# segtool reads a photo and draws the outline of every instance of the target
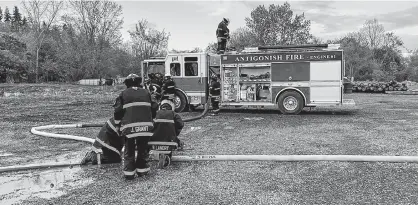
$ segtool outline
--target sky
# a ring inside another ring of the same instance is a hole
[[[125,40],[129,39],[129,35],[128,30],[133,29],[138,20],[143,19],[147,19],[156,29],[160,30],[164,29],[171,34],[168,47],[170,49],[185,50],[192,49],[196,47],[206,48],[209,43],[216,41],[215,31],[219,22],[225,17],[230,19],[229,29],[232,31],[240,27],[245,26],[245,18],[250,16],[251,11],[259,5],[281,4],[285,1],[197,1],[147,1],[131,0],[129,1],[117,1],[123,8],[123,16],[124,22],[122,31],[122,35]],[[288,1],[294,13],[299,14],[305,13],[305,18],[311,20],[311,33],[316,36],[324,40],[332,39],[340,37],[349,32],[356,31],[363,25],[366,20],[376,18],[382,23],[386,31],[392,31],[404,41],[405,47],[411,50],[418,49],[418,1],[312,1]],[[16,1],[10,1],[0,0],[0,7],[4,8],[6,6],[10,7],[17,5],[21,8],[20,0]]]

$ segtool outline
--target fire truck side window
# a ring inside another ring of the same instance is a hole
[[[196,57],[185,57],[185,76],[198,76],[199,73],[198,68],[198,58]]]
[[[180,76],[181,74],[181,68],[180,63],[171,63],[170,66],[170,72],[171,76]]]

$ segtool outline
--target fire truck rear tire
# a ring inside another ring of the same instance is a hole
[[[286,91],[280,95],[277,102],[278,106],[278,107],[281,113],[287,115],[297,115],[303,110],[304,106],[304,102],[303,98],[298,92],[294,91]],[[289,102],[291,102],[290,104],[289,106]]]
[[[178,107],[176,106],[175,112],[180,113],[180,112],[184,112],[188,111],[187,100],[186,96],[180,91],[178,90],[175,91],[175,96],[178,97],[180,101],[180,105]]]

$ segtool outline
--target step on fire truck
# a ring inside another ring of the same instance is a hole
[[[221,75],[221,107],[265,107],[276,106],[283,114],[299,114],[304,107],[329,106],[354,106],[355,102],[351,99],[343,99],[343,80],[345,71],[343,50],[339,48],[339,44],[312,44],[308,45],[284,46],[261,46],[257,48],[247,48],[241,53],[228,53],[220,55],[203,53],[181,53],[169,54],[165,57],[145,60],[142,64],[143,79],[146,79],[149,73],[170,73],[177,86],[175,100],[176,112],[186,111],[205,104],[208,99],[210,81],[210,77],[213,73]]]

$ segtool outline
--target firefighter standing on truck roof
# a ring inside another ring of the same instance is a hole
[[[179,140],[178,136],[183,128],[184,127],[184,123],[182,119],[174,110],[174,102],[167,100],[163,100],[161,103],[160,110],[158,110],[155,120],[154,119],[155,125],[154,132],[153,136],[150,141],[174,142],[178,143],[178,148],[181,149],[183,148],[184,144],[183,142]]]
[[[125,138],[120,135],[119,127],[115,122],[113,116],[104,124],[96,138],[93,144],[94,151],[88,152],[82,160],[80,164],[83,165],[88,164],[90,161],[94,165],[98,163],[97,154],[98,151],[101,150],[103,154],[101,158],[101,164],[114,163],[121,163],[121,151],[124,144]]]
[[[120,130],[122,136],[126,137],[124,158],[125,162],[123,172],[126,179],[133,179],[136,173],[140,176],[146,175],[149,172],[150,168],[147,162],[149,156],[148,149],[148,142],[153,133],[153,117],[154,119],[153,113],[156,113],[156,108],[158,108],[158,104],[152,100],[152,98],[148,90],[142,88],[141,84],[142,78],[135,74],[129,74],[125,81],[126,88],[116,99],[114,107],[114,116],[116,124],[120,123]],[[135,160],[135,149],[138,149],[138,155]]]
[[[175,92],[175,86],[176,86],[174,81],[169,73],[168,72],[165,76],[162,87],[162,100],[169,100],[173,102],[174,102]]]
[[[217,52],[218,54],[222,54],[224,53],[226,49],[227,39],[231,38],[230,37],[229,34],[229,30],[227,26],[228,26],[230,22],[228,18],[222,18],[224,19],[220,22],[216,31],[217,40],[218,44]]]
[[[211,98],[212,109],[213,113],[212,115],[216,115],[218,114],[220,110],[219,106],[220,96],[220,88],[221,86],[219,82],[218,81],[220,77],[220,75],[219,74],[215,75],[214,73],[211,78],[212,81],[209,89],[209,93]]]

